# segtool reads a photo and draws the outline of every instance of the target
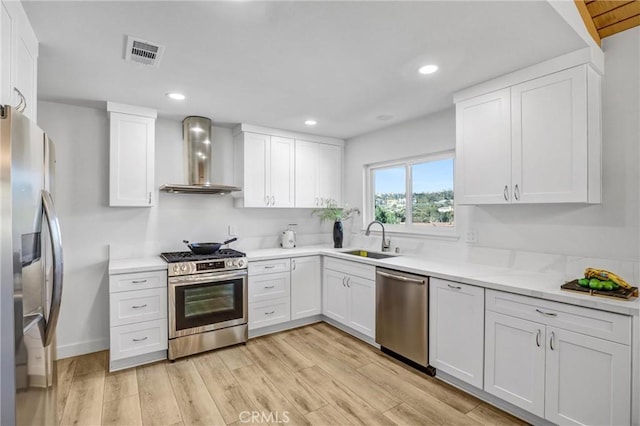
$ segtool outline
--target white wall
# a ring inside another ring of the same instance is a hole
[[[431,239],[414,240],[393,236],[392,243],[425,253],[448,253],[463,256],[480,248],[543,253],[562,256],[566,262],[582,257],[607,259],[637,263],[639,258],[639,159],[640,131],[638,121],[640,110],[640,48],[640,29],[635,28],[604,40],[606,74],[603,79],[603,201],[601,205],[531,205],[457,206],[456,218],[462,237],[468,228],[477,231],[478,243],[471,247],[462,240],[448,243]],[[346,146],[346,199],[350,204],[362,206],[363,166],[372,163],[440,151],[455,146],[455,114],[453,108],[445,111],[348,140]],[[629,273],[637,280],[637,267]]]
[[[60,358],[108,348],[109,335],[108,314],[108,280],[107,267],[110,245],[120,253],[158,255],[161,251],[186,250],[181,240],[200,241],[221,241],[227,238],[227,225],[237,225],[239,241],[232,246],[241,250],[277,246],[277,235],[290,223],[298,223],[298,240],[299,244],[330,243],[330,224],[321,225],[318,219],[310,215],[310,210],[294,209],[235,209],[231,196],[213,196],[159,193],[157,206],[150,208],[108,208],[109,129],[107,111],[47,102],[39,102],[39,125],[47,131],[56,144],[56,163],[55,202],[60,216],[65,254],[65,285],[58,334],[58,350]],[[183,183],[182,127],[180,121],[161,119],[156,122],[156,186],[166,183]],[[219,183],[232,184],[233,147],[231,129],[214,127],[213,132],[213,150],[217,156],[215,176]]]

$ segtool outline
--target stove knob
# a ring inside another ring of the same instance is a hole
[[[238,260],[236,259],[235,258],[232,262],[233,267],[237,267],[238,265]]]
[[[187,265],[183,263],[182,265],[181,263],[180,269],[182,272],[186,272],[187,270]]]
[[[173,271],[173,273],[178,273],[179,269],[179,266],[176,264],[174,264],[172,269]]]
[[[229,268],[232,267],[232,261],[229,259],[228,258],[225,262],[225,267]]]
[[[246,262],[245,259],[239,259],[238,262],[238,267],[242,268],[246,266]]]

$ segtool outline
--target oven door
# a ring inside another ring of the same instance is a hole
[[[247,323],[248,316],[247,309],[247,270],[240,271],[211,273],[177,277],[170,277],[169,282],[169,338],[175,338]]]

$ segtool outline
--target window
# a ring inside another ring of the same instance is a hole
[[[367,220],[377,220],[388,225],[387,228],[392,231],[403,232],[450,234],[454,232],[454,152],[450,152],[421,158],[394,162],[378,165],[367,166],[368,183]]]

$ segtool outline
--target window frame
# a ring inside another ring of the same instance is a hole
[[[410,234],[424,236],[430,236],[455,239],[459,238],[457,231],[458,223],[457,204],[455,194],[455,181],[456,159],[454,150],[448,150],[419,156],[367,164],[364,167],[364,197],[363,231],[366,225],[375,219],[375,188],[374,171],[401,167],[405,167],[406,216],[408,224],[384,224],[387,233],[394,234]],[[419,164],[442,160],[451,159],[453,163],[454,218],[453,227],[429,227],[422,224],[417,225],[412,222],[413,199],[412,166]],[[377,233],[377,230],[370,230]]]

